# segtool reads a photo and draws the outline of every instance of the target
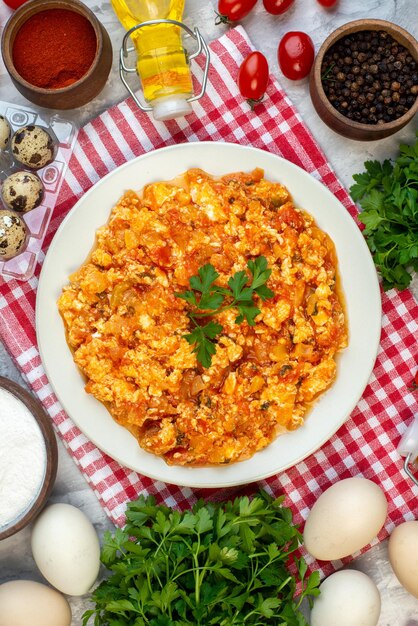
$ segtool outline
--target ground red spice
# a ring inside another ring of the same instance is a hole
[[[32,85],[43,88],[56,89],[70,85],[84,76],[92,64],[96,53],[97,41],[93,27],[85,17],[76,12],[65,9],[48,9],[31,16],[22,26],[16,36],[13,47],[13,60],[17,73]]]

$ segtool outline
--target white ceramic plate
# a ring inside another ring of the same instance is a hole
[[[381,305],[378,281],[372,260],[361,233],[344,207],[321,183],[293,164],[267,152],[233,144],[204,142],[178,145],[149,153],[125,164],[106,176],[82,197],[64,220],[53,240],[43,265],[37,296],[36,320],[38,341],[43,364],[54,391],[65,409],[84,434],[100,448],[123,465],[150,477],[174,484],[198,487],[221,487],[249,483],[278,473],[307,457],[331,437],[346,420],[360,398],[373,368],[379,342],[381,325]],[[170,467],[161,459],[142,450],[129,432],[114,421],[102,404],[84,391],[84,380],[74,362],[66,341],[63,323],[57,309],[56,302],[70,274],[84,262],[94,243],[95,231],[107,221],[111,210],[125,190],[131,188],[139,190],[147,183],[173,178],[192,167],[199,167],[216,176],[235,171],[248,171],[256,167],[264,168],[266,179],[279,181],[288,187],[296,204],[309,212],[330,236],[336,245],[348,317],[350,344],[338,359],[338,373],[336,381],[314,406],[303,427],[294,432],[279,437],[265,449],[246,461],[228,466],[200,468]]]

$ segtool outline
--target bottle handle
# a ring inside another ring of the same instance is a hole
[[[404,466],[404,470],[411,480],[418,486],[418,478],[413,473],[410,468],[410,465],[415,465],[418,459],[418,413],[412,422],[405,432],[401,439],[397,448],[398,453],[403,457],[405,457]]]
[[[210,61],[210,52],[207,44],[196,26],[193,30],[183,23],[176,20],[166,19],[159,19],[142,22],[133,27],[125,34],[120,52],[119,67],[119,74],[122,82],[129,93],[137,105],[142,111],[149,112],[154,109],[141,102],[127,82],[127,74],[136,73],[136,68],[126,66],[126,60],[131,52],[135,50],[134,46],[129,46],[129,39],[134,32],[144,27],[162,24],[170,24],[175,25],[185,30],[198,44],[196,51],[187,57],[189,61],[194,59],[204,52],[205,58],[205,65],[201,89],[199,93],[188,98],[186,102],[193,102],[202,98],[206,91]]]

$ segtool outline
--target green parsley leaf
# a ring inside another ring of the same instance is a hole
[[[267,299],[273,298],[274,296],[274,292],[268,288],[265,284],[264,284],[255,288],[255,290],[254,290],[259,296],[263,302]]]
[[[109,531],[104,532],[103,540],[102,559],[105,564],[109,564],[113,563],[116,559],[119,552],[122,551],[126,541],[127,541],[128,537],[121,529],[117,529],[112,537]]]
[[[382,211],[383,213],[385,196],[383,192],[379,191],[376,189],[372,189],[368,195],[363,199],[362,204],[363,210],[368,211],[368,212],[373,211],[377,213]]]
[[[240,271],[235,273],[233,277],[229,279],[228,284],[231,290],[232,294],[234,298],[238,298],[244,287],[248,281],[248,274],[244,271]]]
[[[260,309],[254,306],[248,306],[240,304],[236,306],[240,314],[235,318],[235,323],[239,324],[246,320],[250,326],[256,326],[255,317],[261,313]]]
[[[199,291],[203,293],[207,293],[213,282],[220,276],[213,266],[212,264],[207,264],[198,269],[198,276],[192,276],[189,281],[192,289]]]
[[[267,260],[263,255],[252,261],[248,261],[247,265],[253,275],[253,280],[251,286],[254,290],[265,284],[271,274],[272,270],[267,268]]]
[[[190,304],[197,306],[198,302],[197,304],[196,296],[194,292],[189,290],[187,290],[181,293],[175,293],[175,297],[179,298],[184,300]]]
[[[220,324],[211,321],[206,326],[196,326],[194,330],[190,333],[183,336],[190,345],[195,345],[195,346],[192,352],[197,354],[197,360],[206,368],[210,367],[211,363],[212,357],[216,352],[216,348],[213,340],[221,333],[223,328]]]
[[[383,286],[385,290],[395,287],[401,290],[408,287],[412,279],[411,270],[417,270],[418,230],[418,140],[412,145],[400,145],[400,154],[393,164],[388,159],[382,163],[375,161],[365,161],[365,172],[353,175],[355,184],[349,189],[353,200],[359,203],[362,209],[358,218],[365,226],[363,233],[373,257],[374,262],[382,278]]]
[[[199,303],[198,308],[202,310],[217,310],[222,304],[224,300],[224,296],[222,294],[214,293],[208,294],[210,293],[204,293],[201,298]]]

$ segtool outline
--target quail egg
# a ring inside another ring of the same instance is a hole
[[[17,161],[32,169],[39,169],[44,167],[52,161],[54,157],[54,143],[52,138],[48,132],[42,127],[34,125],[30,125],[17,130],[13,136],[11,144],[12,152]]]
[[[2,150],[6,149],[10,139],[11,133],[11,128],[7,120],[4,116],[0,115],[0,150]]]
[[[12,174],[5,179],[2,186],[1,193],[4,204],[10,209],[20,212],[27,212],[32,210],[41,204],[44,194],[43,184],[37,175],[31,172],[21,171]]]
[[[8,210],[0,210],[0,260],[8,260],[16,256],[22,252],[26,244],[27,236],[27,229],[25,224],[21,218],[16,214]]]

